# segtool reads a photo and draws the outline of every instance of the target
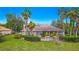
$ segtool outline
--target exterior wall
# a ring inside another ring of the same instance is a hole
[[[22,31],[23,32],[21,32],[24,36],[26,33]]]
[[[7,34],[11,34],[13,32],[11,31],[0,31],[1,34],[3,35]]]
[[[33,31],[32,33],[33,35],[41,37],[42,31]],[[60,35],[64,35],[64,34],[63,30],[62,32],[56,32]],[[31,32],[29,30],[28,33],[24,32],[21,33],[23,34],[31,34]],[[52,32],[49,32],[49,36],[50,34]]]
[[[58,32],[59,35],[64,35],[66,33],[62,32]]]
[[[39,31],[35,31],[32,33],[36,36],[37,36],[41,37],[41,33],[43,32]]]
[[[39,36],[43,33],[40,31],[34,31],[33,34],[37,36]],[[64,34],[63,30],[62,32],[56,32],[60,35],[64,35]],[[49,32],[49,36],[50,34],[52,32]]]
[[[53,41],[53,38],[48,36],[47,37],[43,37],[42,36],[41,41]]]

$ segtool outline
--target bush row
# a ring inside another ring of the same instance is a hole
[[[63,36],[64,41],[73,42],[79,42],[79,36]]]
[[[30,35],[25,35],[24,38],[25,40],[30,41],[40,41],[40,38],[36,36]]]

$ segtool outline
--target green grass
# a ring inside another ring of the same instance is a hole
[[[14,39],[14,35],[9,35],[5,36],[5,41],[0,43],[0,51],[79,51],[79,42],[73,43],[75,42],[62,42],[62,43],[58,45],[53,42],[32,42],[24,40],[16,39]]]

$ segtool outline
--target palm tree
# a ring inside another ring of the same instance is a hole
[[[34,33],[32,31],[35,26],[35,23],[31,22],[26,26],[30,29],[31,33],[32,34]]]
[[[64,21],[66,18],[66,23],[65,27],[66,25],[65,30],[67,33],[68,31],[67,27],[68,28],[69,27],[70,36],[72,33],[74,36],[75,26],[75,22],[76,24],[76,28],[79,27],[77,25],[79,22],[77,19],[79,18],[78,15],[79,17],[79,9],[77,8],[72,8],[68,10],[67,8],[67,10],[64,8],[60,8],[59,13],[62,24],[62,29],[64,29]],[[68,27],[68,23],[67,18],[70,19],[70,25]],[[76,29],[76,34],[77,34],[78,29]]]
[[[63,28],[63,24],[65,16],[65,9],[63,7],[59,9],[59,13],[62,24],[62,30]]]
[[[74,13],[71,9],[67,14],[67,15],[70,19],[70,36],[72,33],[73,30],[74,32],[74,27],[73,29],[74,25],[73,20],[74,22],[73,15]]]
[[[71,8],[71,9],[68,13],[67,11],[67,15],[70,19],[70,35],[73,34],[74,35],[75,26],[75,22],[77,25],[77,15],[79,14],[78,9],[79,8]],[[77,31],[77,30],[76,29],[76,31]]]
[[[31,14],[30,10],[26,9],[22,12],[22,15],[24,19],[24,23],[23,27],[25,30],[25,34],[28,29],[27,28],[28,19],[30,18]]]
[[[67,19],[66,14],[67,12],[65,8],[63,7],[59,9],[60,20],[61,20],[62,29],[65,31],[64,23],[64,19]]]
[[[66,34],[70,33],[69,32],[68,26],[69,28],[68,19],[68,15],[67,14],[68,10],[66,10],[65,13],[65,21],[66,19],[65,30]]]
[[[76,36],[77,36],[79,24],[79,9],[78,8],[74,8],[74,20],[76,23]]]
[[[78,8],[72,8],[73,13],[73,17],[74,21],[72,22],[74,23],[73,26],[76,22],[76,35],[77,37],[78,27],[77,29],[78,25],[77,27],[78,22],[78,18],[79,12]],[[74,25],[74,27],[75,27],[75,26]]]

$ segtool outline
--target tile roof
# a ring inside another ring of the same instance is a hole
[[[0,27],[0,31],[5,31],[8,30],[6,31],[12,30],[5,27],[1,26]]]
[[[64,31],[61,29],[57,28],[53,26],[47,25],[36,25],[34,29],[32,30],[35,31]]]

